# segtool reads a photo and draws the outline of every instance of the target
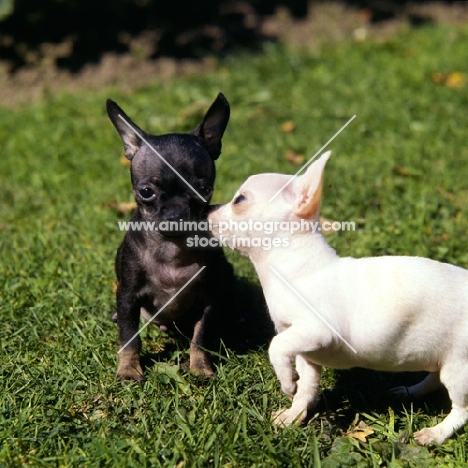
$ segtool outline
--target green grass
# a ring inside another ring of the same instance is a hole
[[[49,96],[44,102],[0,111],[0,257],[0,338],[0,466],[223,466],[227,467],[302,466],[467,466],[468,436],[466,429],[440,447],[418,448],[409,436],[416,430],[440,420],[447,409],[442,395],[414,405],[392,403],[383,396],[388,386],[415,378],[360,371],[324,372],[322,401],[308,427],[280,430],[269,423],[270,411],[286,405],[264,349],[237,355],[228,349],[219,360],[217,381],[201,382],[186,372],[181,364],[187,357],[187,342],[171,345],[168,359],[149,367],[145,386],[116,384],[117,329],[107,318],[114,307],[114,255],[122,237],[117,225],[118,216],[108,203],[132,200],[128,169],[121,164],[122,145],[104,110],[105,97],[113,97],[139,125],[153,133],[192,130],[219,90],[231,101],[232,113],[219,162],[214,202],[228,201],[242,182],[254,172],[295,172],[299,169],[283,156],[290,149],[309,158],[353,115],[358,116],[330,146],[334,154],[327,167],[322,215],[332,219],[356,221],[358,230],[332,235],[328,241],[344,257],[389,254],[420,255],[468,267],[468,83],[458,89],[434,82],[431,73],[468,72],[466,56],[467,27],[436,27],[405,32],[385,42],[343,43],[322,47],[320,52],[297,51],[280,45],[267,46],[262,56],[237,56],[224,60],[212,74],[179,78],[168,84],[155,83],[129,94],[116,89]],[[364,443],[343,435],[362,419],[375,430]],[[168,340],[150,329],[144,336],[144,353],[154,353]],[[238,275],[255,280],[255,273],[247,260],[228,252]],[[291,119],[296,125],[293,133],[281,132],[281,124]]]

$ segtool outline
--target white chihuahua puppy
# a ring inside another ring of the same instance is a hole
[[[321,366],[342,369],[360,367],[383,371],[428,371],[429,375],[418,385],[393,389],[394,394],[422,395],[445,385],[452,402],[451,412],[439,425],[417,431],[414,436],[418,444],[441,443],[464,425],[468,417],[468,271],[458,267],[419,257],[390,256],[363,258],[340,258],[328,244],[319,230],[305,229],[306,221],[318,226],[324,168],[331,153],[327,152],[311,165],[305,174],[291,181],[291,175],[263,174],[251,176],[240,188],[230,203],[216,207],[209,215],[215,237],[224,239],[232,247],[249,256],[258,274],[277,333],[269,346],[269,357],[284,392],[293,397],[291,408],[273,413],[273,421],[282,426],[304,421],[307,412],[317,403]],[[260,222],[276,223],[277,227],[286,222],[297,224],[302,221],[303,230],[283,229],[269,235],[276,241],[268,250],[258,242],[259,231],[246,231],[245,227]],[[281,188],[291,182],[271,201]]]

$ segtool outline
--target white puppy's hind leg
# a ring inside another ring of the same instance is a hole
[[[321,370],[320,366],[310,363],[299,354],[296,358],[296,369],[299,376],[297,383],[297,390],[294,396],[291,408],[273,412],[272,415],[273,422],[281,426],[287,426],[294,422],[299,423],[303,422],[307,414],[307,410],[311,408],[316,404],[318,393]]]
[[[442,422],[435,426],[429,428],[425,428],[414,434],[415,441],[421,445],[426,445],[432,442],[439,444],[443,443],[446,439],[452,436],[454,432],[463,427],[468,420],[468,372],[464,360],[458,360],[453,363],[443,366],[440,372],[440,379],[448,391],[452,404],[452,408],[449,414]]]
[[[439,376],[439,372],[433,372],[428,374],[425,379],[417,384],[409,387],[405,386],[401,386],[390,389],[389,393],[395,397],[401,398],[405,398],[411,396],[417,397],[432,392],[436,390],[442,385]]]

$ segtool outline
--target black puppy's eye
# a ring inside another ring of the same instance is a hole
[[[147,199],[147,200],[153,197],[155,193],[151,188],[146,187],[139,190],[139,194],[143,199]]]
[[[233,204],[237,204],[240,203],[246,199],[244,195],[241,194],[239,195],[233,200]]]

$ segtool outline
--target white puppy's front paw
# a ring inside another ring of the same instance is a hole
[[[425,428],[415,433],[414,436],[415,441],[420,445],[424,446],[434,442],[438,444],[442,444],[446,438],[437,427],[433,427],[431,428]]]
[[[273,423],[281,427],[286,427],[294,423],[299,424],[303,422],[306,416],[306,411],[302,411],[302,412],[298,414],[290,409],[282,409],[272,413],[272,419]]]

